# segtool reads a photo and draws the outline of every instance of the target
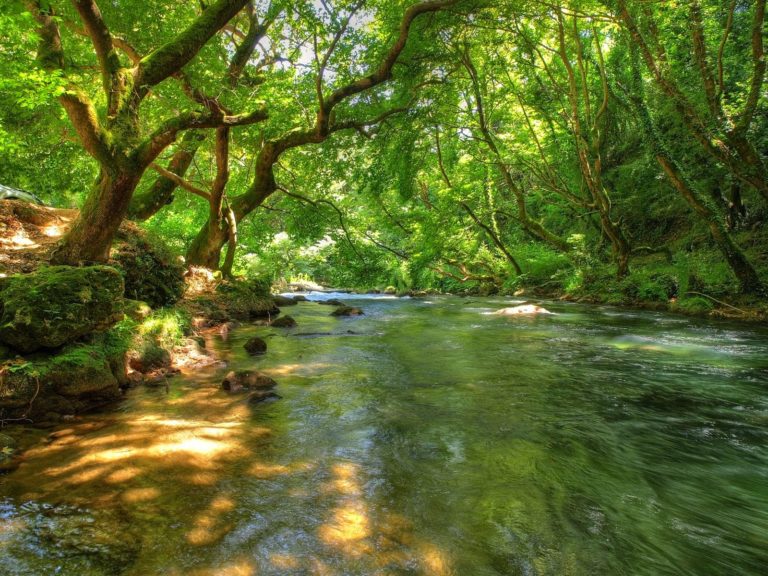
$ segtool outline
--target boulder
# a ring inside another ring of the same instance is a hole
[[[110,264],[115,266],[121,273],[124,279],[126,297],[144,302],[153,308],[158,308],[173,305],[182,297],[186,286],[184,278],[185,267],[172,250],[168,248],[160,238],[151,236],[131,222],[124,222],[118,232],[111,255]]]
[[[294,295],[293,298],[294,302],[306,302],[307,300],[306,296],[302,295]]]
[[[227,391],[232,392],[238,392],[244,390],[260,390],[264,391],[273,389],[277,384],[273,379],[258,371],[246,370],[241,371],[229,371],[222,382],[222,388]]]
[[[267,344],[265,340],[261,338],[257,337],[252,337],[244,344],[244,348],[248,354],[252,356],[256,355],[260,355],[266,353],[267,349]]]
[[[274,304],[279,307],[284,306],[289,306],[296,305],[297,301],[293,298],[280,295],[274,295],[273,300]]]
[[[354,316],[363,315],[364,313],[362,309],[358,307],[346,306],[340,306],[334,310],[330,315],[339,317],[348,316]]]
[[[97,266],[78,268],[66,266],[43,267],[28,275],[17,275],[5,278],[0,287],[0,299],[2,303],[2,312],[0,316],[0,341],[22,352],[29,353],[44,348],[57,348],[93,332],[106,330],[123,318],[123,279],[116,269],[106,266]]]
[[[152,339],[147,339],[139,349],[130,351],[128,355],[128,363],[131,368],[136,371],[145,374],[155,370],[167,368],[171,366],[172,360],[170,352]]]
[[[53,356],[30,360],[21,365],[13,362],[0,366],[0,413],[10,418],[27,418],[37,423],[43,421],[52,422],[64,415],[74,414],[107,404],[121,398],[120,387],[124,375],[124,362],[120,361],[121,353],[114,351],[100,338],[94,343],[69,345]]]
[[[293,317],[286,315],[287,316],[282,316],[270,322],[270,326],[274,327],[285,328],[290,328],[294,327],[298,324]]]

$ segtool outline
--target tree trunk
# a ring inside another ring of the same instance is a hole
[[[687,183],[685,178],[676,167],[674,162],[662,154],[657,154],[657,160],[672,183],[693,209],[708,225],[711,235],[740,284],[741,292],[746,294],[765,295],[765,289],[756,271],[740,249],[734,242],[717,213],[707,205],[707,201]]]
[[[126,214],[132,194],[140,178],[136,171],[127,170],[113,174],[103,170],[94,188],[88,195],[79,216],[54,253],[50,261],[55,264],[78,265],[95,262],[104,262],[108,260],[113,238]]]
[[[218,270],[221,257],[221,253],[223,248],[227,243],[229,239],[228,227],[225,222],[208,222],[199,232],[188,249],[186,255],[186,261],[188,265],[205,267],[214,270]]]

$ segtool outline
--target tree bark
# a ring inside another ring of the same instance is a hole
[[[134,195],[129,205],[128,218],[137,221],[144,221],[156,214],[159,210],[173,201],[173,194],[178,185],[175,181],[160,175],[152,186],[141,192]],[[167,167],[168,171],[183,178],[192,162],[199,147],[205,138],[201,132],[189,131],[183,137],[179,148],[173,155]]]
[[[102,170],[99,179],[87,197],[78,217],[66,236],[67,241],[59,245],[51,259],[52,264],[60,264],[79,265],[106,261],[109,256],[112,240],[122,221],[132,194],[142,173],[128,170],[112,174]]]

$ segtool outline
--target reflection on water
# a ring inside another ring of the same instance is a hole
[[[396,574],[458,575],[690,575],[763,574],[768,558],[768,334],[763,328],[691,320],[660,314],[552,303],[556,316],[525,318],[487,315],[511,301],[433,297],[429,300],[363,299],[364,318],[329,318],[330,307],[307,302],[290,309],[300,325],[288,330],[248,326],[232,333],[227,341],[212,342],[231,366],[174,378],[168,390],[134,390],[117,412],[85,418],[60,429],[30,451],[19,470],[0,479],[0,573],[84,575],[299,575]],[[217,389],[225,369],[262,369],[279,381],[280,402],[254,407]],[[253,334],[269,335],[269,354],[254,360],[241,351],[243,342]]]

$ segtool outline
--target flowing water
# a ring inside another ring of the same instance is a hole
[[[59,429],[31,449],[19,470],[0,478],[0,573],[79,575],[479,575],[763,575],[768,571],[768,331],[763,327],[696,320],[663,314],[554,303],[547,306],[558,315],[527,318],[489,315],[510,301],[445,297],[418,299],[362,298],[363,318],[330,318],[332,308],[308,302],[286,310],[298,320],[297,328],[244,327],[212,343],[229,365],[172,378],[164,388],[132,390],[116,412],[85,417]],[[279,381],[280,400],[253,406],[218,389],[225,370],[261,369]],[[247,358],[241,346],[252,335],[266,336],[270,351],[261,358]]]

